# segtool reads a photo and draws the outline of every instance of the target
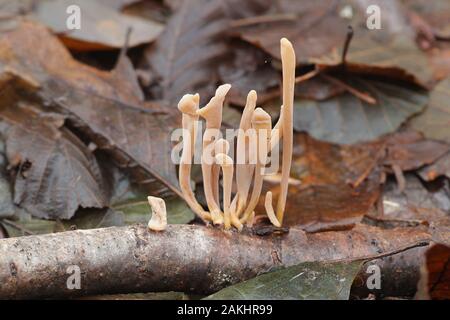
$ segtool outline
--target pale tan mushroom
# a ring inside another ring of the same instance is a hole
[[[204,221],[211,221],[211,217],[209,213],[205,211],[197,201],[191,187],[190,181],[191,175],[191,166],[195,145],[195,140],[197,132],[197,125],[198,117],[197,113],[199,101],[199,95],[185,94],[178,104],[178,109],[182,112],[183,140],[183,148],[179,168],[179,181],[181,190],[186,202],[193,211]]]
[[[277,227],[281,227],[281,223],[278,220],[275,214],[274,210],[272,206],[272,193],[273,192],[269,191],[266,193],[265,202],[265,207],[267,215],[270,221],[273,225]]]
[[[253,113],[252,120],[252,127],[256,132],[256,146],[253,150],[256,154],[257,159],[255,167],[253,188],[250,200],[241,219],[242,223],[246,222],[250,215],[254,211],[260,196],[262,188],[264,169],[266,162],[270,144],[270,136],[272,127],[270,115],[261,108],[257,108]],[[267,140],[262,141],[263,137]]]
[[[246,134],[251,127],[252,115],[256,105],[257,95],[256,91],[252,90],[248,94],[246,104],[241,119],[237,138],[236,167],[236,178],[237,192],[235,199],[237,198],[237,207],[235,210],[237,217],[241,214],[244,209],[246,204],[254,170],[255,166],[249,163],[249,140]]]
[[[292,44],[285,38],[280,39],[281,50],[283,89],[283,111],[282,128],[283,144],[282,165],[281,174],[282,180],[280,184],[280,193],[278,199],[276,216],[281,225],[283,220],[287,197],[288,187],[288,183],[292,159],[293,139],[293,109],[296,61],[295,54]]]
[[[199,110],[197,110],[197,114],[204,118],[206,121],[206,128],[203,137],[203,148],[201,160],[202,164],[202,171],[206,201],[214,224],[223,224],[223,219],[219,204],[215,201],[213,192],[212,169],[214,162],[212,151],[213,151],[210,147],[220,128],[222,120],[222,112],[224,99],[231,87],[229,84],[225,84],[218,87],[214,96],[206,106]]]
[[[233,160],[227,155],[222,153],[218,153],[215,157],[216,159],[216,163],[222,168],[223,178],[223,197],[224,219],[224,226],[226,230],[231,229],[231,217],[230,213],[231,197],[231,190],[233,175]]]
[[[167,216],[165,203],[163,199],[157,197],[149,196],[148,199],[151,208],[152,214],[151,218],[148,224],[148,228],[151,230],[156,231],[162,231],[166,229],[167,225]]]

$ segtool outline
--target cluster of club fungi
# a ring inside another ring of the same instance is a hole
[[[220,130],[222,119],[222,111],[224,100],[231,86],[227,84],[219,86],[214,96],[205,107],[199,109],[199,94],[187,94],[182,97],[177,108],[182,112],[183,138],[183,148],[179,168],[179,180],[181,190],[188,205],[205,223],[211,223],[215,225],[223,225],[225,229],[235,228],[241,231],[244,224],[251,224],[255,215],[254,211],[257,205],[261,194],[265,168],[268,154],[282,141],[282,157],[280,187],[280,191],[275,211],[272,204],[272,194],[269,190],[265,196],[265,211],[272,224],[278,227],[282,225],[286,202],[292,157],[293,139],[293,109],[295,74],[295,54],[292,44],[286,38],[280,39],[282,67],[283,104],[280,111],[280,116],[273,129],[271,116],[261,108],[256,108],[257,95],[254,90],[249,92],[243,112],[237,137],[236,155],[246,155],[247,161],[252,156],[256,157],[256,163],[235,163],[229,154],[230,144],[224,139],[214,139],[214,135],[209,132]],[[191,185],[191,165],[195,150],[199,116],[205,120],[206,126],[202,142],[201,166],[206,200],[208,210],[204,209],[195,198]],[[256,144],[245,143],[246,136],[244,132],[249,129],[253,129],[257,137],[264,132],[266,139],[256,139]],[[223,206],[220,208],[219,195],[219,182],[220,170],[222,174]],[[206,161],[206,150],[212,150],[213,161]],[[232,198],[232,189],[234,172],[237,192]]]

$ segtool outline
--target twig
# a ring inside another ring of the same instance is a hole
[[[339,79],[335,78],[323,73],[323,74],[320,75],[329,81],[341,87],[360,99],[365,102],[369,104],[373,105],[377,104],[377,100],[368,93],[366,92],[362,92],[358,90]]]

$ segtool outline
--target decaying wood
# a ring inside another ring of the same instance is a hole
[[[4,239],[0,240],[0,298],[18,299],[23,298],[66,297],[107,293],[121,293],[163,291],[177,291],[207,294],[227,286],[253,277],[275,267],[292,265],[307,261],[332,261],[346,259],[372,258],[391,254],[430,243],[430,236],[424,227],[384,229],[360,224],[351,230],[305,234],[301,229],[292,229],[287,233],[279,235],[257,236],[247,233],[225,232],[216,228],[193,225],[169,225],[164,232],[151,232],[143,225],[86,230],[80,230],[51,234]],[[74,265],[80,267],[81,277],[80,289],[68,290],[67,282],[72,273],[68,272]]]

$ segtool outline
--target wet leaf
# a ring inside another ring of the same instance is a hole
[[[170,158],[171,147],[170,134],[179,116],[175,118],[170,115],[161,114],[162,110],[157,104],[141,103],[142,92],[138,91],[137,80],[132,78],[129,61],[124,57],[113,72],[100,71],[73,60],[68,51],[41,25],[27,21],[20,23],[16,29],[6,32],[0,40],[0,62],[8,66],[2,73],[6,79],[13,77],[20,83],[27,83],[42,102],[45,110],[55,110],[69,119],[71,124],[92,140],[100,148],[108,151],[120,166],[129,167],[152,188],[155,195],[170,192],[179,194],[175,168]],[[42,47],[42,41],[47,44]],[[22,99],[27,96],[22,94]]]
[[[103,180],[98,163],[87,147],[72,133],[63,127],[63,123],[59,117],[44,119],[33,109],[27,105],[3,105],[0,109],[0,117],[11,125],[6,131],[6,152],[10,168],[14,170],[14,203],[23,208],[36,217],[51,219],[70,219],[78,208],[102,208],[108,205],[108,191]],[[2,96],[1,102],[8,101]]]
[[[373,105],[363,101],[348,92],[323,101],[318,101],[297,99],[295,103],[294,116],[294,129],[298,131],[305,131],[317,139],[336,143],[351,144],[356,142],[373,140],[384,134],[396,131],[405,120],[424,109],[427,101],[427,94],[422,90],[374,80],[369,80],[355,77],[347,82],[361,92],[369,93],[378,102]]]
[[[105,3],[89,0],[54,0],[52,1],[38,1],[35,10],[35,15],[39,21],[45,24],[58,34],[62,40],[69,48],[77,50],[101,50],[113,48],[120,48],[124,46],[128,28],[133,28],[129,40],[129,46],[132,47],[153,41],[162,31],[164,27],[160,23],[121,13]],[[79,6],[81,11],[80,18],[81,28],[67,31],[67,21],[69,14],[65,12],[70,5],[75,5]]]
[[[450,97],[450,78],[442,81],[431,91],[430,99],[427,107],[423,113],[412,119],[411,126],[415,129],[423,132],[426,137],[450,142],[450,130],[448,129],[450,124],[450,105],[449,101]]]
[[[249,280],[226,288],[206,298],[206,300],[265,300],[280,299],[287,300],[291,299],[300,300],[348,300],[352,283],[362,265],[362,261],[354,261],[352,262],[337,262],[333,263],[317,262],[307,262],[294,266],[274,271],[261,275]]]

